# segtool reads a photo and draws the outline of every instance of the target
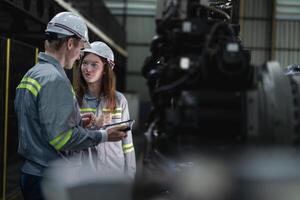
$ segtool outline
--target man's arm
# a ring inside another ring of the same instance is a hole
[[[56,78],[57,79],[46,84],[40,91],[39,107],[40,119],[42,126],[45,132],[45,136],[51,146],[52,146],[57,150],[79,150],[94,146],[101,142],[122,140],[121,139],[127,134],[121,131],[121,127],[117,127],[108,131],[102,130],[89,130],[80,126],[80,113],[78,109],[76,99],[70,87],[66,81],[62,79]]]

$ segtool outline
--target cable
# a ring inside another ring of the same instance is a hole
[[[214,7],[207,6],[205,5],[200,5],[203,7],[207,9],[218,13],[222,15],[228,20],[232,19],[231,18],[227,13]]]

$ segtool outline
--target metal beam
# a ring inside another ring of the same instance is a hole
[[[119,53],[125,57],[129,56],[128,55],[127,51],[119,45],[111,38],[94,24],[89,20],[78,12],[71,4],[66,2],[62,0],[53,0],[57,3],[62,7],[67,10],[71,12],[75,13],[84,19],[88,27],[91,31],[102,39],[112,47],[118,51]]]

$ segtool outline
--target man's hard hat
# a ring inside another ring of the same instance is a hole
[[[82,18],[75,14],[70,12],[61,12],[56,15],[52,18],[48,24],[46,29],[45,32],[54,33],[55,33],[60,37],[70,36],[74,35],[76,36],[88,44],[89,42],[88,33],[88,29],[86,25],[86,24]]]
[[[112,70],[115,64],[114,61],[114,55],[112,49],[106,44],[103,42],[97,41],[90,44],[90,48],[86,48],[82,51],[85,53],[92,53],[97,55],[101,57],[106,59],[109,64],[112,68]]]

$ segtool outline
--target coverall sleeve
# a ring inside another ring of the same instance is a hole
[[[87,148],[98,144],[98,143],[106,141],[106,132],[102,131],[84,129],[84,128],[80,126],[80,122],[81,118],[77,103],[71,84],[62,78],[57,78],[55,76],[42,87],[39,99],[38,107],[39,111],[39,119],[41,123],[43,131],[45,131],[45,136],[49,143],[52,147],[59,151],[68,150],[78,150]]]
[[[123,154],[124,152],[125,162],[125,174],[132,178],[134,178],[136,171],[136,162],[134,146],[133,144],[132,131],[128,131],[127,133],[127,137],[122,140]],[[122,117],[122,121],[125,121],[130,119],[129,111],[128,107],[128,103],[125,97],[123,96],[125,98],[122,98],[122,106],[123,110]]]

